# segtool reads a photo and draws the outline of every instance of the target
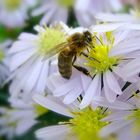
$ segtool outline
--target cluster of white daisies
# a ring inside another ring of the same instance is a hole
[[[57,123],[59,124],[44,127],[35,131],[36,138],[42,140],[126,140],[140,140],[140,49],[140,4],[139,0],[126,1],[124,0],[52,0],[0,0],[0,24],[10,30],[17,28],[23,28],[27,26],[29,19],[37,16],[41,17],[38,25],[33,26],[35,32],[22,32],[16,40],[8,39],[0,44],[0,84],[2,88],[7,83],[9,87],[9,100],[10,107],[0,107],[0,137],[4,135],[8,140],[26,133],[30,128],[39,123],[38,116],[47,115],[49,110],[68,118]],[[72,74],[70,79],[63,78],[59,72],[58,67],[58,54],[56,46],[67,41],[67,39],[76,33],[82,33],[88,30],[92,35],[93,47],[89,48],[85,52],[87,57],[81,55],[77,57],[75,64],[87,70],[90,75],[87,75],[81,71],[72,67]],[[80,26],[73,28],[66,25],[74,16]],[[123,10],[126,4],[130,5],[125,14]],[[50,50],[55,50],[57,55],[52,55]]]

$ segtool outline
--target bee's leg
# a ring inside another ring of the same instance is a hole
[[[79,54],[82,55],[88,58],[88,55],[86,53],[82,52]]]
[[[92,49],[96,47],[94,45],[89,43],[90,42],[85,41],[85,45],[86,45]]]
[[[86,75],[91,77],[92,79],[92,77],[87,69],[83,67],[75,65],[72,66],[77,69],[79,71],[85,74]]]
[[[90,51],[88,47],[87,50],[88,54]]]
[[[74,64],[77,58],[76,55],[73,57],[72,64],[73,65]]]
[[[90,57],[86,54],[83,52],[82,51],[80,55],[82,55],[90,59],[90,60],[94,60],[98,62],[99,64],[100,62],[100,61],[92,57]]]

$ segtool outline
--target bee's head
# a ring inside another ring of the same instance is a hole
[[[92,41],[92,36],[90,32],[89,31],[85,31],[84,34],[85,38],[88,43],[91,43]]]

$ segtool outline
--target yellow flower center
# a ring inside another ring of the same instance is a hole
[[[12,119],[11,118],[11,113],[13,113],[13,111],[18,111],[15,109],[6,108],[5,112],[6,111],[4,114],[0,114],[0,120],[2,118],[6,118],[8,120]],[[13,120],[14,121],[10,120],[12,121],[6,121],[8,122],[4,125],[7,125],[9,127],[16,128],[17,126],[17,124],[19,120],[17,119]],[[7,112],[8,112],[8,113],[7,114]]]
[[[0,48],[0,63],[4,58],[4,53]]]
[[[71,7],[74,5],[74,0],[58,0],[58,4],[64,7],[68,7],[66,8]]]
[[[70,127],[72,128],[73,133],[77,136],[79,140],[100,140],[99,135],[98,137],[98,132],[99,132],[101,128],[108,124],[108,122],[104,122],[100,121],[104,116],[105,118],[105,114],[103,114],[102,110],[99,108],[95,109],[97,110],[92,110],[91,108],[87,108],[79,112],[75,113],[74,114],[74,118],[69,121],[71,125]]]
[[[135,123],[139,131],[140,127],[140,109],[138,109],[138,110],[133,113],[135,114],[133,114],[136,119],[136,123]]]
[[[65,36],[65,34],[61,31],[59,29],[55,29],[46,27],[43,29],[45,30],[39,33],[39,38],[38,42],[39,48],[38,50],[39,54],[43,55],[44,57],[48,52],[50,53],[49,51],[53,49],[57,49],[56,46],[66,41]]]
[[[10,10],[15,10],[20,6],[21,2],[21,0],[4,0],[4,4],[7,9]]]
[[[133,114],[132,114],[126,118],[129,119],[127,120],[134,119],[135,120],[133,130],[134,133],[139,133],[140,127],[140,109],[135,109],[137,110],[134,110]],[[138,94],[134,93],[134,95],[133,93],[134,97],[137,101],[137,103],[140,103],[140,96]]]
[[[139,9],[135,9],[133,12],[134,16],[135,16],[140,19],[140,10]]]
[[[97,74],[98,73],[102,73],[110,69],[115,65],[117,65],[117,60],[119,60],[115,57],[109,57],[109,52],[110,50],[113,46],[115,38],[114,37],[111,32],[107,32],[106,34],[106,38],[103,38],[103,36],[100,36],[99,39],[94,38],[96,39],[93,42],[94,49],[93,47],[88,54],[88,58],[86,58],[87,62],[84,64],[87,66],[91,69],[91,75]],[[106,43],[105,44],[104,39],[106,39]]]
[[[126,119],[130,120],[132,119],[136,120],[134,122],[133,129],[134,130],[132,130],[134,134],[139,134],[140,126],[140,109],[136,110],[135,110],[132,115],[128,116]]]
[[[42,106],[41,106],[38,104],[34,104],[35,112],[38,116],[40,116],[45,114],[49,111],[47,109]]]

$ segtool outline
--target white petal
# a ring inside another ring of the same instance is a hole
[[[16,41],[11,47],[9,51],[10,55],[11,53],[15,53],[23,51],[31,48],[35,48],[35,45],[31,42],[20,41]]]
[[[71,79],[64,84],[56,88],[56,91],[55,89],[53,93],[54,95],[54,96],[58,97],[69,93],[72,89],[73,90],[74,87],[78,87],[80,83],[79,84],[80,80],[79,77],[75,77],[77,78]]]
[[[44,107],[57,113],[70,117],[72,117],[72,115],[69,111],[67,107],[66,109],[66,107],[61,105],[56,102],[52,101],[54,100],[49,100],[46,96],[46,98],[41,95],[37,94],[33,96],[34,101]]]
[[[95,32],[102,32],[113,31],[120,28],[121,27],[125,25],[122,23],[110,23],[108,24],[95,25],[89,28],[92,30],[90,31],[94,33]]]
[[[84,108],[89,105],[94,98],[94,95],[97,95],[101,89],[99,91],[99,86],[101,81],[100,80],[101,76],[100,78],[100,75],[96,75],[93,80],[90,84],[86,92],[85,91],[85,96],[84,96],[82,101],[80,105],[81,110],[83,108]]]
[[[19,37],[19,40],[22,40],[28,42],[33,42],[34,44],[34,40],[35,42],[38,38],[37,35],[36,35],[29,33],[24,33],[26,32],[22,33]]]
[[[48,75],[49,69],[49,61],[45,61],[47,62],[44,62],[42,69],[40,73],[40,75],[37,83],[36,90],[37,92],[41,94],[45,92],[44,91],[46,87],[46,83]]]
[[[28,131],[35,123],[36,125],[36,121],[30,118],[27,118],[27,119],[20,121],[19,121],[16,129],[16,133],[17,135],[21,135]]]
[[[36,132],[36,133],[37,138],[41,139],[39,138],[46,140],[44,139],[49,140],[53,140],[57,139],[66,140],[61,138],[67,138],[64,136],[67,136],[70,130],[69,129],[67,125],[57,125],[55,126],[51,126],[40,129],[37,131]]]
[[[140,39],[138,40],[139,41],[135,40],[136,42],[133,44],[132,44],[128,42],[126,43],[128,44],[121,44],[116,46],[118,47],[114,46],[110,51],[109,54],[110,58],[112,56],[120,56],[125,55],[134,51],[136,51],[140,50],[140,46],[139,48],[140,42],[139,44]]]
[[[110,14],[104,13],[106,14],[102,13],[100,13],[95,16],[98,20],[106,22],[139,22],[139,20],[133,16],[132,16],[129,14]]]
[[[113,121],[125,120],[129,115],[132,115],[132,112],[130,111],[118,111],[120,112],[115,112],[108,116],[102,119],[102,121],[112,122]]]
[[[31,57],[33,56],[36,51],[37,50],[31,49],[30,50],[24,51],[20,53],[18,53],[12,57],[11,63],[10,66],[11,71],[15,70],[17,68],[24,63]]]
[[[65,104],[69,104],[73,102],[78,98],[76,97],[80,97],[79,96],[82,92],[82,90],[83,92],[82,87],[78,86],[80,87],[74,87],[73,90],[68,93],[68,95],[66,95],[63,101]]]
[[[41,13],[46,13],[44,12],[48,10],[47,9],[50,7],[49,2],[46,6],[46,4],[39,7],[40,8],[36,8],[32,11],[31,15],[33,16],[37,16],[43,14]]]
[[[125,66],[123,70],[123,71],[125,74],[125,78],[128,78],[137,74],[140,72],[140,59],[139,58],[134,60],[133,60],[129,63],[126,65]]]
[[[109,102],[114,102],[116,100],[116,96],[117,96],[115,92],[114,94],[114,90],[113,92],[109,87],[105,78],[105,76],[103,76],[104,88],[105,97],[106,97]]]
[[[81,77],[82,87],[84,91],[85,92],[86,92],[92,80],[90,77],[85,75],[86,74],[81,74]]]
[[[121,121],[116,121],[102,128],[104,129],[101,129],[100,134],[102,137],[107,136],[110,134],[115,133],[120,129],[122,128],[126,128],[125,127],[133,122],[132,120],[125,120],[127,121],[123,120],[119,120]]]
[[[40,22],[41,25],[45,25],[45,24],[50,22],[51,18],[55,15],[56,9],[52,8],[54,9],[51,9],[48,13],[44,15]]]
[[[122,110],[126,110],[135,109],[135,107],[130,104],[123,102],[117,100],[113,102],[109,102],[108,100],[103,97],[94,97],[96,98],[92,101],[95,103],[99,106],[108,107],[112,109]]]
[[[113,92],[119,95],[123,94],[122,93],[121,88],[117,80],[114,76],[112,72],[108,71],[107,71],[104,76],[105,77],[105,81],[106,81],[108,86],[112,91]]]
[[[32,92],[30,91],[34,88],[36,88],[36,84],[37,84],[39,77],[40,79],[40,74],[43,67],[44,62],[42,62],[42,59],[40,59],[36,60],[36,61],[32,67],[32,69],[29,77],[28,78],[27,82],[26,80],[25,88],[28,92]],[[36,92],[36,89],[35,90]]]
[[[51,75],[47,78],[47,80],[46,84],[48,89],[52,92],[58,87],[62,85],[67,81],[59,75],[61,74],[55,73]]]

